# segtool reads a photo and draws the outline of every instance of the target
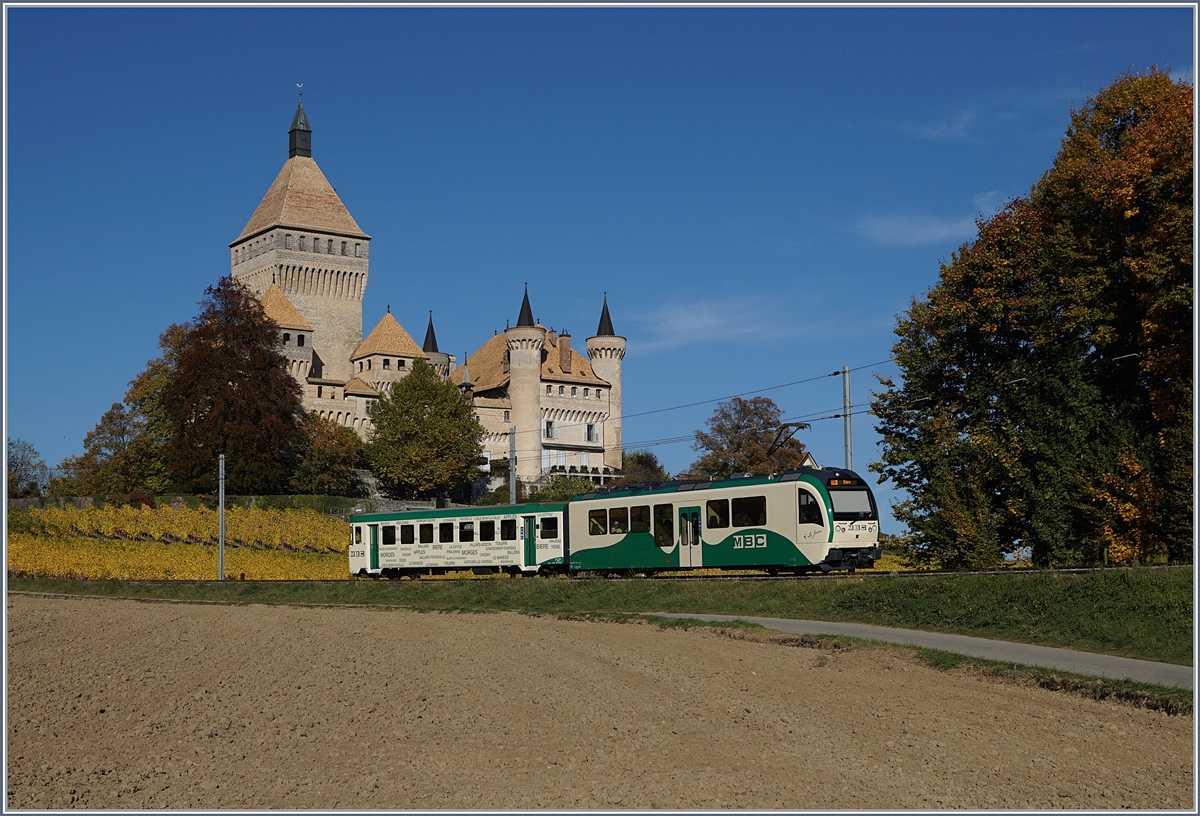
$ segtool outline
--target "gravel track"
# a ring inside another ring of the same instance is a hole
[[[890,809],[913,808],[1193,808],[1193,720],[1001,682],[970,673],[936,671],[891,648],[831,652],[732,639],[712,632],[537,618],[513,614],[422,614],[398,610],[195,605],[9,596],[8,601],[8,808],[683,808]]]

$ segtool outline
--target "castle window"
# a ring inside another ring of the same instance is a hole
[[[597,388],[595,391],[595,395],[597,400],[601,400],[601,389]]]
[[[544,438],[548,439],[552,439],[554,436],[554,421],[546,421],[544,429]]]
[[[589,388],[584,387],[583,392],[583,397],[588,399],[589,395]]]
[[[356,242],[354,246],[354,257],[360,257],[360,244]]]
[[[327,254],[333,254],[333,239],[327,239]]]
[[[322,398],[323,394],[323,387],[319,385],[318,384],[317,391],[317,398]]]
[[[552,393],[552,386],[547,384],[546,389],[546,395],[551,395]]]
[[[506,410],[503,413],[503,421],[505,422],[509,422],[510,420],[510,411]]]
[[[571,391],[571,397],[573,398],[577,396],[577,388],[572,386]]]
[[[562,397],[563,396],[564,396],[565,391],[565,387],[563,386],[559,386],[558,389],[558,396]]]
[[[593,424],[587,424],[585,427],[585,441],[590,442],[597,442],[596,430],[596,426]]]
[[[371,370],[372,364],[371,366],[372,361],[368,359],[367,362],[367,370]]]
[[[341,255],[346,256],[347,254],[347,242],[342,240],[341,245]]]
[[[284,245],[285,249],[292,249],[292,236],[289,234],[285,234],[284,241]]]
[[[383,368],[384,370],[388,370],[390,366],[390,362],[386,357],[383,361]]]
[[[303,251],[306,250],[306,236],[299,236],[299,250]]]
[[[298,333],[297,338],[297,345],[302,348],[305,344],[304,339],[304,335]]]
[[[397,368],[405,367],[407,362],[403,359],[398,359],[397,362]]]
[[[589,467],[589,454],[586,452],[580,452],[580,467],[585,469]]]
[[[286,344],[290,341],[290,334],[288,333],[284,333],[283,336],[283,343]]]
[[[359,360],[358,368],[359,372],[362,372],[363,368],[363,362]]]

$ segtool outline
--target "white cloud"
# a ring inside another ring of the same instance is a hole
[[[951,120],[929,124],[910,124],[905,127],[920,138],[941,141],[967,138],[970,130],[976,119],[976,115],[970,111],[962,111]]]
[[[669,349],[692,344],[710,343],[716,340],[731,341],[743,340],[755,342],[798,334],[800,328],[796,323],[765,312],[763,304],[734,300],[697,301],[668,303],[653,311],[630,315],[638,331],[631,332],[630,344],[636,346],[639,352]]]
[[[858,219],[858,232],[879,243],[897,245],[912,245],[965,240],[975,234],[976,228],[974,215],[953,219],[925,215],[893,215],[889,216],[869,216]]]

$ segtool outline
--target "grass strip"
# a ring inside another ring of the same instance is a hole
[[[849,577],[836,580],[741,582],[576,579],[506,579],[466,581],[347,581],[280,583],[251,581],[203,582],[100,582],[9,576],[9,589],[123,596],[210,600],[234,603],[391,605],[417,610],[471,611],[496,610],[551,614],[662,612],[744,615],[862,623],[984,637],[1192,666],[1193,577],[1191,568],[1166,569],[1116,569],[1079,574],[1035,573],[908,578],[903,576]]]

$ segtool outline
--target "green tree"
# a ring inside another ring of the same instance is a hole
[[[355,431],[313,413],[307,413],[302,420],[296,449],[297,459],[296,468],[289,482],[291,490],[296,493],[311,495],[347,495],[357,486],[354,470],[359,466],[362,455],[362,442]]]
[[[565,502],[578,495],[595,491],[596,485],[589,479],[583,476],[559,474],[550,478],[545,486],[532,493],[529,497],[529,501],[544,502]]]
[[[1124,76],[1072,115],[1072,123],[1054,165],[1025,198],[1015,200],[979,226],[979,236],[942,265],[938,283],[899,320],[894,351],[903,382],[885,381],[873,405],[883,440],[881,461],[871,467],[909,493],[895,513],[910,529],[909,554],[920,562],[950,566],[987,566],[1018,546],[1029,546],[1038,565],[1092,564],[1108,553],[1123,557],[1155,547],[1175,560],[1191,560],[1191,471],[1179,451],[1191,451],[1191,89],[1154,70],[1148,76]]]
[[[620,485],[636,485],[646,483],[658,483],[667,481],[671,478],[654,453],[646,450],[625,451],[622,456],[622,476],[615,484]]]
[[[6,449],[7,496],[11,499],[39,496],[49,477],[49,471],[35,447],[29,442],[23,439],[13,439],[8,436]]]
[[[365,448],[367,461],[385,491],[399,498],[443,497],[478,477],[483,430],[475,414],[473,402],[452,383],[442,380],[428,363],[418,359],[408,374],[382,395],[367,411],[375,427]]]
[[[720,403],[712,416],[706,421],[707,431],[696,431],[693,449],[704,453],[689,467],[689,475],[694,478],[726,478],[735,473],[762,473],[779,472],[799,467],[805,456],[805,446],[793,437],[771,450],[780,426],[783,411],[768,397],[755,397],[749,400],[735,397],[729,401]]]
[[[301,389],[289,372],[286,359],[278,350],[278,328],[265,314],[257,298],[244,285],[228,276],[206,289],[199,315],[190,323],[182,351],[159,396],[171,430],[166,460],[178,487],[187,492],[212,492],[217,488],[218,454],[225,453],[226,491],[237,495],[282,493],[292,472],[301,413]]]

